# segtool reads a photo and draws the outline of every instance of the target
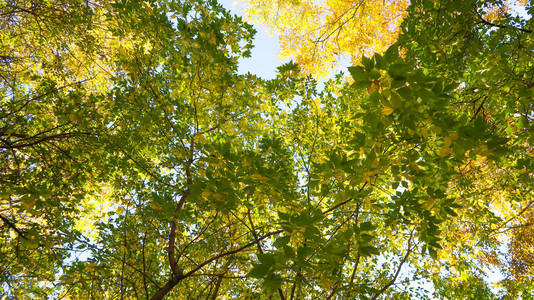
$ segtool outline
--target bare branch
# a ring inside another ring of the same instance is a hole
[[[532,33],[532,31],[528,29],[521,28],[512,26],[510,25],[496,24],[488,21],[483,18],[477,10],[476,7],[474,10],[477,16],[481,23],[488,26],[501,28],[506,29],[512,29],[520,31],[526,33]]]
[[[413,237],[413,233],[412,233],[409,240],[408,241],[408,248],[406,253],[404,257],[397,268],[393,278],[383,287],[370,299],[375,300],[383,293],[392,285],[394,284],[400,272],[403,265],[407,260],[410,254],[412,249],[411,246],[411,242]]]

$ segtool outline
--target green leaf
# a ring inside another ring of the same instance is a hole
[[[287,246],[283,246],[283,251],[286,256],[290,258],[294,258],[295,257],[295,253],[292,247],[285,245]]]
[[[370,82],[369,78],[369,74],[367,73],[363,67],[359,66],[350,66],[352,67],[348,67],[348,69],[351,75],[355,82],[356,83],[366,82]]]
[[[286,213],[283,213],[279,211],[277,213],[279,218],[283,220],[287,220],[286,221],[290,219],[291,215]]]
[[[386,61],[384,57],[377,53],[373,56],[373,58],[375,62],[375,68],[379,69],[383,69],[387,62]]]
[[[268,266],[264,264],[255,264],[252,269],[251,269],[247,275],[249,277],[260,279],[267,275],[268,271],[269,273],[270,266]]]
[[[387,62],[391,64],[392,63],[393,63],[399,58],[399,54],[397,45],[391,45],[386,51],[384,57]]]
[[[297,252],[297,257],[302,260],[312,253],[313,253],[313,249],[309,247],[305,246],[301,247],[298,247]]]
[[[364,222],[359,225],[360,231],[370,231],[374,229],[375,228],[372,224],[371,222]]]
[[[372,235],[365,233],[360,233],[360,235],[358,237],[359,243],[364,245],[369,243],[374,237]]]
[[[270,267],[275,264],[275,255],[270,253],[265,253],[261,254],[261,253],[257,255],[258,259],[261,263],[263,265],[264,265],[269,268]]]
[[[316,226],[307,226],[306,229],[304,233],[304,237],[308,239],[312,240],[321,241],[320,232]]]
[[[388,72],[394,79],[400,79],[407,78],[408,74],[412,69],[409,65],[402,63],[395,63],[390,66]]]
[[[364,257],[369,256],[376,255],[380,254],[380,251],[376,247],[368,245],[364,246],[358,247],[358,251],[360,255]]]
[[[290,236],[284,236],[274,240],[276,241],[272,244],[277,248],[282,248],[282,247],[287,245],[288,244],[290,240]]]
[[[365,68],[367,71],[371,71],[373,69],[374,65],[374,63],[372,59],[365,56],[362,56],[362,64]]]
[[[401,98],[398,93],[392,92],[391,95],[391,99],[390,101],[394,109],[395,108],[400,108],[402,106],[402,102]]]
[[[457,216],[457,213],[450,207],[447,206],[443,207],[447,214],[448,214],[455,217]]]
[[[280,276],[276,275],[268,275],[264,280],[264,286],[267,291],[271,293],[275,292],[278,288],[280,288],[283,282],[282,278]]]
[[[411,88],[407,87],[403,87],[399,89],[398,88],[397,92],[402,98],[408,101],[409,101],[413,99],[413,94]]]
[[[433,248],[429,247],[428,250],[428,252],[432,259],[433,258],[435,261],[437,258],[437,251]]]

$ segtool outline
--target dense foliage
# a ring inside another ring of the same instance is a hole
[[[405,1],[382,2],[400,15],[394,17],[365,1],[327,1],[322,12],[302,1],[277,2],[280,9],[300,7],[309,22],[276,23],[270,1],[249,1],[250,10],[283,30],[292,30],[283,38],[298,43],[298,37],[322,38],[323,48],[311,49],[306,41],[284,50],[297,60],[279,67],[277,79],[269,80],[237,73],[238,59],[249,56],[253,43],[254,28],[213,0],[89,1],[82,0],[0,1],[0,261],[0,295],[7,298],[130,299],[270,298],[291,299],[400,299],[429,297],[483,299],[533,296],[534,258],[533,125],[534,111],[534,40],[531,1],[516,13],[503,1],[412,0],[408,7]],[[353,55],[354,67],[319,86],[313,77],[322,77],[333,62],[337,50]],[[304,34],[313,18],[324,19],[315,37]],[[497,270],[502,277],[495,285],[488,282],[490,270]],[[373,43],[363,41],[364,27],[376,33]]]

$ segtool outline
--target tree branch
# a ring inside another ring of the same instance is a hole
[[[341,206],[342,206],[347,203],[353,200],[354,200],[354,198],[350,198],[338,204],[323,212],[323,214],[327,214],[331,212]],[[366,187],[367,183],[366,181],[363,186],[359,188],[358,192],[360,192]]]
[[[411,246],[411,241],[413,237],[413,233],[408,241],[408,248],[406,253],[404,257],[397,268],[393,278],[383,287],[370,299],[375,300],[383,293],[392,285],[394,284],[400,272],[403,265],[406,261],[410,254],[412,249],[410,246]]]
[[[247,215],[249,222],[251,226],[251,231],[254,238],[257,242],[256,243],[260,254],[263,254],[263,250],[257,234],[251,217],[250,210],[247,210]],[[279,286],[278,291],[279,295],[281,299],[281,300],[285,300],[286,298],[281,288]]]
[[[278,234],[282,232],[282,230],[277,230],[264,235],[255,239],[247,244],[242,246],[242,247],[217,255],[207,260],[200,264],[196,267],[185,274],[184,277],[185,278],[191,275],[200,269],[204,266],[214,261],[215,260],[220,258],[226,256],[238,253],[245,249],[250,247],[256,244],[260,241],[265,239],[271,236]]]
[[[501,28],[506,29],[512,29],[527,33],[532,33],[532,31],[527,29],[516,27],[510,25],[496,24],[488,21],[483,18],[477,10],[476,7],[474,10],[477,16],[481,23],[488,26]]]
[[[199,264],[194,268],[188,272],[184,274],[173,275],[169,281],[154,294],[151,298],[151,300],[158,300],[162,299],[166,295],[181,281],[186,278],[192,275],[203,267],[216,260],[223,257],[234,254],[238,253],[256,244],[260,241],[274,235],[278,234],[282,232],[282,230],[278,230],[269,233],[250,242],[236,249],[226,252],[217,255]]]
[[[10,221],[10,220],[2,215],[0,215],[0,217],[5,224],[12,229],[21,237],[27,240],[28,239],[20,229],[16,227],[16,225]]]

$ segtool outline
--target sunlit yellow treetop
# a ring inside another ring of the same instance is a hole
[[[281,57],[295,60],[306,72],[318,77],[326,76],[335,65],[340,58],[349,57],[353,62],[358,61],[362,54],[369,55],[382,52],[397,39],[399,31],[399,26],[405,16],[409,1],[405,0],[372,1],[366,0],[328,0],[320,2],[311,0],[297,1],[286,0],[276,1],[254,0],[245,0],[247,5],[246,12],[249,21],[262,23],[279,35],[281,46]]]

